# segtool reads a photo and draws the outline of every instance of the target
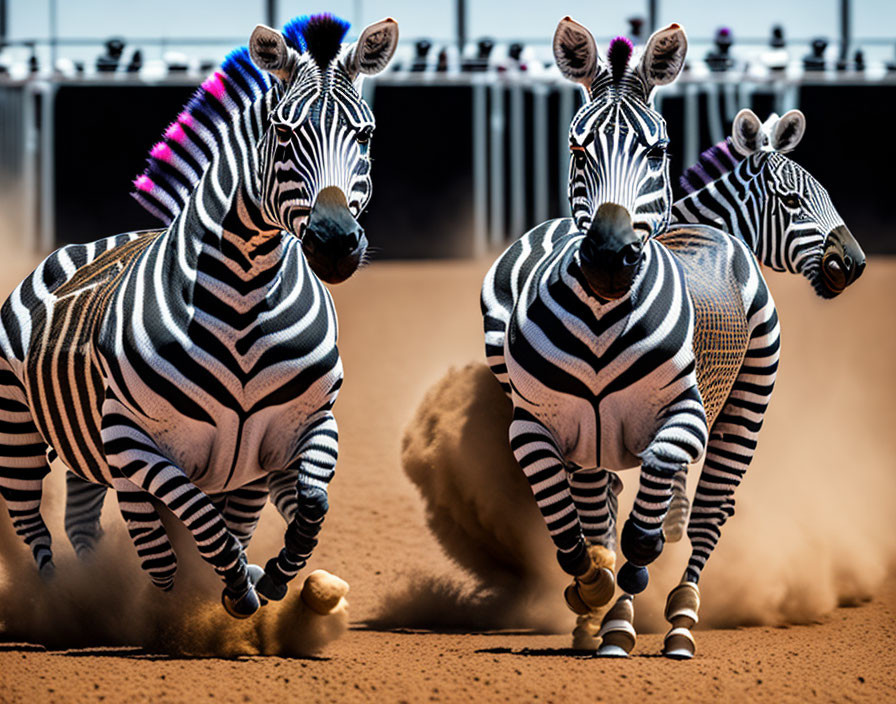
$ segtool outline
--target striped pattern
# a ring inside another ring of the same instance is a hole
[[[268,475],[279,475],[280,504],[292,507],[283,549],[267,564],[265,576],[281,586],[297,573],[313,550],[327,507],[327,487],[336,466],[338,436],[332,407],[342,383],[335,311],[328,291],[311,271],[296,236],[305,215],[298,191],[310,200],[340,174],[350,174],[351,200],[360,209],[370,196],[366,138],[358,145],[359,124],[369,131],[371,118],[339,57],[323,67],[311,55],[297,55],[290,81],[263,77],[239,50],[209,79],[153,151],[146,172],[137,182],[137,198],[169,226],[161,232],[122,235],[90,245],[63,248],[46,259],[12,294],[0,312],[0,488],[21,537],[30,545],[39,566],[51,566],[50,536],[38,513],[49,446],[81,482],[71,481],[72,500],[81,506],[83,520],[68,520],[70,538],[88,549],[99,527],[90,520],[101,508],[100,492],[83,490],[88,481],[118,490],[123,515],[146,568],[158,586],[170,587],[175,567],[173,552],[147,495],[162,501],[190,530],[201,554],[222,577],[229,595],[236,600],[252,592],[243,553],[266,496]],[[318,132],[315,152],[272,148],[287,116],[302,133]],[[303,173],[319,179],[308,185]]]
[[[684,579],[696,583],[705,564],[720,538],[722,526],[734,512],[734,493],[753,458],[763,420],[775,384],[780,350],[780,327],[774,303],[755,258],[744,243],[714,228],[703,226],[675,226],[658,238],[682,264],[690,295],[698,311],[695,324],[695,347],[698,383],[707,411],[710,436],[687,527],[692,549]],[[739,299],[739,314],[735,315],[724,302],[726,286],[734,289]],[[735,332],[740,316],[745,322],[746,342]],[[720,321],[705,311],[726,310],[725,321]],[[729,361],[733,353],[741,362],[731,371]]]
[[[591,98],[575,115],[570,128],[570,145],[569,198],[572,217],[581,233],[588,231],[598,207],[605,203],[614,203],[627,209],[631,215],[634,228],[645,238],[662,232],[668,225],[672,197],[666,153],[668,138],[665,121],[649,104],[643,83],[636,74],[630,71],[617,82],[604,72],[592,83]]]
[[[571,568],[583,553],[585,533],[577,505],[584,506],[588,539],[610,546],[616,541],[609,503],[608,481],[590,481],[594,475],[571,481],[578,471],[596,468],[619,470],[643,463],[640,487],[631,519],[646,531],[658,531],[667,508],[674,474],[702,454],[707,435],[705,415],[697,388],[692,348],[693,314],[679,266],[664,247],[651,239],[646,243],[644,261],[629,295],[617,301],[602,304],[591,294],[578,269],[577,254],[582,237],[570,219],[547,222],[526,234],[502,255],[486,276],[482,296],[488,362],[515,405],[510,444],[529,481],[564,566]]]
[[[828,234],[845,224],[834,207],[826,189],[804,169],[785,155],[772,151],[758,151],[745,158],[735,150],[729,139],[704,153],[697,165],[688,170],[681,182],[690,193],[673,204],[672,217],[675,222],[713,225],[744,241],[763,264],[775,270],[801,274],[807,278],[821,297],[831,297],[831,292],[823,283],[821,266]]]

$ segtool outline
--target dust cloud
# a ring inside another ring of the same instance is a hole
[[[173,519],[166,521],[179,560],[175,588],[168,593],[156,589],[139,567],[138,560],[119,516],[111,515],[104,522],[107,531],[90,560],[76,559],[60,526],[63,507],[62,469],[57,462],[46,484],[43,512],[54,535],[55,575],[45,582],[38,574],[29,553],[13,531],[3,504],[0,524],[0,637],[5,641],[39,643],[53,649],[78,648],[94,646],[138,646],[150,652],[193,657],[235,657],[257,655],[308,656],[320,651],[325,645],[341,636],[348,629],[348,602],[343,598],[333,611],[323,616],[308,608],[300,597],[302,574],[282,602],[268,604],[248,620],[238,620],[227,615],[218,599],[223,587],[211,567],[201,559],[188,532]],[[104,511],[117,514],[111,492]],[[281,526],[267,525],[267,531],[283,531]]]
[[[701,625],[710,627],[813,622],[839,605],[853,605],[872,597],[896,562],[896,535],[886,508],[896,501],[896,476],[871,428],[857,418],[838,421],[836,431],[816,436],[800,385],[812,383],[797,367],[785,370],[797,376],[773,402],[778,411],[760,437],[760,450],[737,495],[737,514],[724,526],[722,538],[699,583],[702,591]],[[448,373],[428,391],[405,433],[402,458],[405,472],[418,489],[425,504],[429,526],[448,555],[473,576],[475,588],[450,591],[457,609],[480,603],[470,595],[491,594],[481,626],[528,627],[543,625],[546,614],[556,630],[572,622],[563,604],[562,589],[568,579],[557,569],[553,548],[525,480],[507,445],[511,406],[485,364],[472,364]],[[636,600],[636,627],[641,631],[663,631],[668,627],[662,615],[666,595],[680,580],[690,552],[686,538],[668,547],[651,569],[651,584]],[[420,576],[406,585],[399,605],[422,627],[427,613],[436,625],[445,620],[445,589],[426,589]],[[637,469],[620,474],[626,486],[620,500],[620,525],[630,508],[637,485]],[[700,466],[689,470],[689,489],[692,497]],[[799,439],[794,429],[809,433],[812,443]],[[478,607],[467,612],[471,618],[480,612]]]

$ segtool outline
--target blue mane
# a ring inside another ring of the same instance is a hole
[[[307,52],[321,67],[328,65],[339,52],[344,38],[350,26],[349,22],[329,13],[312,15],[304,15],[291,20],[283,27],[283,34],[288,44],[301,54]]]
[[[134,180],[135,189],[133,196],[150,212],[167,225],[171,223],[184,206],[220,147],[221,125],[230,124],[250,105],[273,87],[274,81],[268,73],[259,69],[252,61],[247,47],[243,46],[230,52],[219,67],[202,84],[177,117],[165,130],[161,140],[152,147],[144,172]],[[296,17],[284,26],[283,33],[286,43],[299,53],[307,53],[322,66],[326,66],[339,52],[342,40],[350,27],[348,22],[329,14]]]

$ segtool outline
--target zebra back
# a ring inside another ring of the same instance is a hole
[[[672,252],[682,265],[695,316],[693,343],[697,381],[706,412],[708,427],[712,426],[727,399],[743,363],[749,336],[748,322],[743,301],[743,281],[731,273],[728,252],[732,244],[727,235],[714,228],[695,225],[671,229],[655,238]]]

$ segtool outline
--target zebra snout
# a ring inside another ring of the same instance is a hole
[[[316,200],[304,229],[302,238],[304,252],[312,269],[319,278],[328,283],[339,283],[350,277],[357,269],[362,260],[367,247],[367,239],[363,230],[349,210],[344,193],[338,187],[329,187],[322,190]]]
[[[579,256],[582,271],[594,293],[607,300],[613,300],[625,295],[631,287],[639,267],[643,250],[643,243],[634,230],[630,215],[626,209],[615,204],[608,203],[600,206],[581,246]]]
[[[856,281],[863,273],[866,261],[864,252],[846,226],[841,225],[832,230],[827,239],[827,243],[822,260],[822,273],[825,286],[831,294],[836,295],[840,293],[847,287]]]

